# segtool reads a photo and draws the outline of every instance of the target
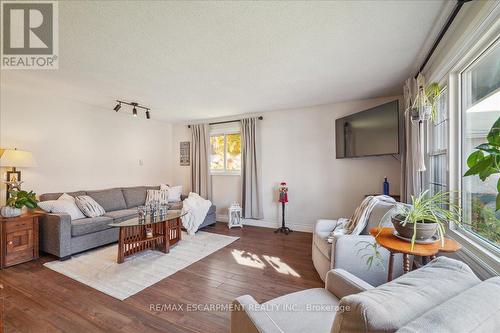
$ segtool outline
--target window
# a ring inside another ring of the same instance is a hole
[[[448,90],[446,86],[441,92],[438,100],[436,118],[434,121],[429,122],[428,134],[428,159],[429,171],[428,175],[429,183],[429,189],[432,195],[438,192],[448,191],[448,162],[447,158],[448,144]]]
[[[240,133],[217,133],[210,136],[211,155],[210,158],[210,168],[212,173],[239,173],[241,169],[241,137]]]
[[[470,153],[480,144],[486,142],[486,136],[494,122],[500,117],[500,43],[496,43],[485,52],[462,72],[460,76],[461,84],[461,92],[460,96],[462,109],[462,176],[467,169],[466,161]],[[498,175],[492,175],[483,182],[476,176],[462,178],[462,205],[466,230],[495,246],[500,248],[500,212],[495,212],[495,202],[497,191]]]

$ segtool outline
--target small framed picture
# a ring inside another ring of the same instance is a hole
[[[190,142],[188,141],[184,141],[186,142],[180,142],[180,166],[189,166],[190,164]]]
[[[21,181],[21,172],[19,171],[7,171],[6,179],[7,177],[7,182],[16,182]]]

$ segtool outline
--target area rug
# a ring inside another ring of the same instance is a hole
[[[121,264],[116,264],[117,252],[117,244],[90,251],[77,255],[66,261],[55,261],[44,263],[46,267],[69,277],[122,301],[131,296],[205,257],[230,244],[239,238],[199,231],[194,236],[190,236],[183,232],[181,241],[166,254],[156,251],[148,251],[129,257]]]

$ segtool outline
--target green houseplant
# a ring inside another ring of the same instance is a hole
[[[487,142],[480,145],[475,148],[476,150],[470,154],[467,160],[467,165],[469,168],[464,175],[465,178],[467,176],[478,175],[483,182],[492,175],[499,174],[500,172],[500,118],[498,118],[493,125],[487,136]],[[496,200],[496,211],[500,210],[500,193],[497,193]],[[500,178],[497,182],[497,192],[500,192]]]
[[[446,232],[446,223],[452,222],[461,226],[461,211],[459,206],[450,201],[450,192],[439,192],[431,195],[428,190],[416,196],[412,196],[412,204],[397,204],[394,209],[388,212],[391,216],[391,220],[396,230],[402,237],[411,239],[411,249],[413,249],[416,241],[421,240],[429,239],[437,233],[442,244],[444,245],[444,235]]]
[[[37,207],[38,200],[36,198],[36,194],[32,191],[27,192],[22,190],[9,190],[10,196],[6,203],[6,206],[2,207],[1,212],[2,216],[7,217],[11,217],[20,216],[22,207],[26,207],[29,209],[33,209]]]
[[[410,109],[410,114],[412,122],[418,122],[430,120],[435,120],[437,112],[437,105],[442,88],[438,83],[432,82],[424,88],[423,86],[420,86],[417,95],[415,96],[413,104]]]

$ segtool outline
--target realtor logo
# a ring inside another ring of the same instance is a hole
[[[1,65],[1,69],[58,69],[58,13],[57,2],[53,1],[2,1],[1,11],[2,25],[2,42]]]

